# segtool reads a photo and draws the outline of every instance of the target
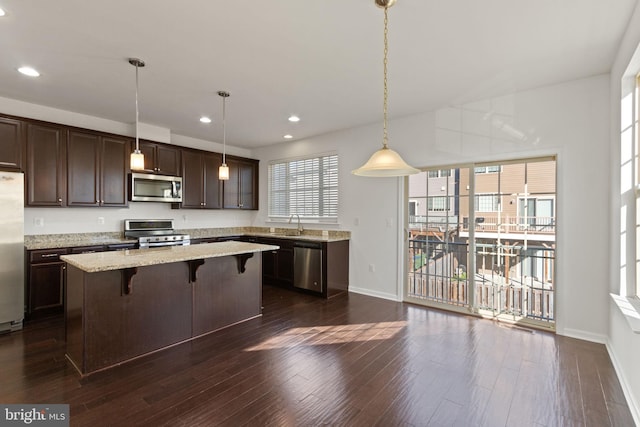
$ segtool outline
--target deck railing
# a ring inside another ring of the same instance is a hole
[[[475,295],[474,308],[491,312],[495,315],[508,315],[516,318],[527,318],[550,322],[554,322],[554,291],[551,279],[553,275],[555,249],[546,247],[506,248],[485,244],[477,246],[476,255],[476,270],[473,274],[475,286]],[[459,306],[470,306],[469,295],[469,274],[467,270],[469,263],[469,251],[468,244],[462,243],[412,239],[409,243],[409,284],[408,295],[412,298],[422,299]]]
[[[525,232],[539,234],[555,234],[555,217],[544,217],[540,216],[532,217],[525,217],[519,216],[515,217],[505,216],[500,217],[496,216],[491,216],[477,215],[475,219],[475,231],[486,232],[516,233],[521,234]],[[469,217],[462,217],[462,231],[469,231]]]

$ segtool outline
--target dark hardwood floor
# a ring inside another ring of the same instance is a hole
[[[364,426],[633,426],[633,420],[604,346],[542,332],[513,328],[488,321],[355,294],[344,293],[325,300],[265,286],[264,316],[82,379],[64,357],[64,325],[60,319],[28,324],[23,331],[0,336],[0,403],[70,403],[72,426],[200,426],[304,426],[327,425]]]

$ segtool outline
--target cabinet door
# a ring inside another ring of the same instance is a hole
[[[23,147],[22,132],[22,121],[6,118],[0,118],[0,169],[11,170],[22,170],[22,151]]]
[[[258,209],[258,191],[257,180],[258,170],[257,163],[234,159],[227,159],[227,163],[229,167],[230,180],[224,181],[224,209]]]
[[[68,197],[67,206],[100,206],[99,181],[99,169],[100,137],[96,134],[74,131],[70,131],[68,137],[68,157],[67,169]]]
[[[26,204],[30,206],[64,206],[66,202],[66,131],[63,127],[29,123],[26,127],[27,136],[26,165],[26,187],[27,191]]]
[[[101,147],[101,172],[100,176],[101,190],[101,206],[127,206],[128,202],[127,191],[127,175],[129,171],[129,163],[130,142],[125,139],[107,137],[103,137]]]
[[[204,207],[208,209],[217,209],[221,208],[221,184],[218,178],[218,172],[219,166],[223,163],[220,154],[212,153],[202,153],[203,158],[204,172],[203,176],[204,198]]]
[[[64,304],[64,276],[65,262],[52,262],[54,263],[34,264],[31,265],[29,271],[29,282],[28,293],[29,297],[28,312],[30,316],[35,316],[58,313],[62,312]]]
[[[244,209],[253,210],[258,209],[258,193],[257,182],[258,168],[256,163],[242,162],[238,166],[239,182],[239,196],[240,208]]]
[[[183,150],[182,155],[183,200],[181,206],[184,208],[203,208],[203,170],[202,157],[199,152],[190,150]]]
[[[139,146],[140,150],[144,156],[144,170],[141,172],[146,172],[153,173],[157,169],[155,156],[156,148],[156,144],[148,142],[139,141]],[[135,149],[135,139],[131,149],[132,153]]]
[[[294,251],[292,247],[288,248],[282,248],[278,250],[278,265],[277,263],[278,272],[277,270],[278,279],[282,284],[289,285],[293,285],[294,277]]]
[[[228,159],[228,157],[226,162],[229,168],[229,179],[223,182],[223,205],[225,209],[240,209],[240,201],[239,197],[240,193],[240,186],[239,161]]]
[[[179,176],[181,175],[180,166],[180,150],[163,145],[157,145],[156,150],[156,172],[167,175]]]

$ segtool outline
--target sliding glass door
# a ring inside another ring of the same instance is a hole
[[[408,229],[405,301],[465,312],[471,312],[486,316],[548,328],[554,328],[555,215],[556,187],[555,158],[544,158],[485,164],[473,164],[462,167],[427,170],[408,178],[407,217],[406,221]]]

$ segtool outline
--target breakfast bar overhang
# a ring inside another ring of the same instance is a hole
[[[61,256],[67,264],[67,289],[65,309],[67,357],[82,375],[87,375],[261,315],[262,293],[262,251],[275,250],[278,246],[232,241],[188,246],[173,246],[158,248]]]

